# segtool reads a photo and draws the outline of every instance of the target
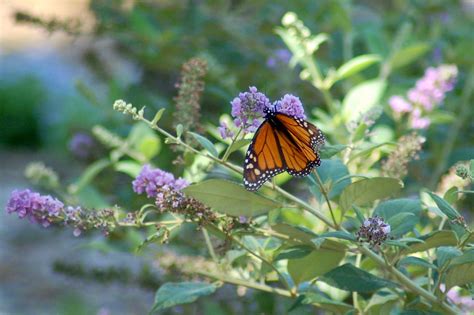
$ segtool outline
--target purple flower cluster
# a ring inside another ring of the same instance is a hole
[[[43,195],[26,189],[24,190],[17,190],[13,191],[6,207],[7,213],[17,213],[20,218],[27,218],[32,222],[40,224],[45,227],[55,224],[63,224],[74,227],[73,235],[79,236],[83,230],[95,228],[100,229],[106,234],[115,227],[115,214],[113,210],[109,209],[104,209],[96,211],[89,211],[78,207],[66,206],[60,201],[48,195]]]
[[[253,87],[249,87],[249,92],[245,92],[239,93],[239,96],[233,99],[231,103],[232,107],[231,113],[234,118],[234,124],[239,128],[243,128],[247,132],[253,132],[257,129],[261,122],[259,118],[263,117],[265,108],[270,108],[271,105],[269,99],[263,93],[259,92],[256,87],[252,86]]]
[[[266,110],[274,111],[305,119],[304,108],[299,98],[293,95],[289,94],[284,95],[281,99],[271,104],[267,96],[264,94],[258,91],[256,87],[250,87],[248,92],[239,93],[239,96],[233,99],[231,103],[232,107],[231,113],[234,118],[234,123],[236,127],[243,129],[244,133],[255,132],[261,123],[261,118],[263,118]],[[221,125],[218,129],[223,139],[233,136],[234,132],[229,129],[226,123],[221,123]]]
[[[462,309],[463,313],[468,314],[472,314],[473,311],[474,313],[474,301],[473,297],[467,296],[461,296],[457,288],[451,288],[447,293],[447,297],[455,304]],[[445,285],[441,283],[440,288],[444,291],[445,289]]]
[[[40,195],[39,193],[33,192],[28,189],[24,190],[17,190],[13,191],[7,205],[6,209],[7,213],[12,213],[16,212],[20,218],[27,218],[33,222],[39,223],[45,227],[49,226],[60,214],[64,206],[64,204],[58,200],[48,195]]]
[[[370,218],[365,220],[363,224],[360,228],[356,235],[359,241],[368,242],[372,247],[377,248],[387,239],[391,230],[390,225],[384,222],[383,218],[376,216]]]
[[[69,143],[69,149],[73,155],[79,159],[84,160],[91,158],[94,154],[94,150],[96,149],[97,145],[95,141],[89,134],[82,132],[77,132],[72,138]]]
[[[181,190],[189,185],[187,181],[181,178],[176,179],[172,174],[159,169],[153,169],[148,165],[144,165],[141,172],[133,182],[133,188],[135,192],[139,194],[146,193],[149,198],[155,198],[155,203],[159,211],[164,212],[168,211],[183,215],[187,218],[197,221],[199,223],[215,221],[216,217],[215,213],[208,207],[193,198],[186,197]]]
[[[170,189],[178,191],[188,186],[190,184],[184,179],[180,178],[176,179],[173,174],[167,172],[160,169],[155,169],[148,165],[144,165],[140,173],[137,177],[132,183],[134,191],[139,194],[146,193],[148,198],[156,198],[160,189],[166,189],[170,188]]]
[[[291,116],[295,116],[302,119],[306,119],[303,106],[299,98],[293,95],[289,94],[285,94],[280,100],[276,101],[273,105],[274,110],[278,112],[286,114]]]
[[[431,122],[425,114],[430,112],[437,106],[442,103],[445,97],[446,93],[453,90],[458,71],[456,65],[442,65],[436,68],[431,67],[426,70],[424,75],[421,79],[417,81],[415,86],[407,92],[407,99],[399,95],[393,96],[389,99],[389,105],[398,117],[405,113],[409,113],[409,120],[412,129],[427,129]]]

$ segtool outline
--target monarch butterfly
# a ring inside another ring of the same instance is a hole
[[[265,116],[264,122],[259,126],[249,147],[245,159],[243,176],[244,180],[244,185],[247,190],[254,191],[258,189],[268,180],[274,176],[285,171],[294,176],[307,176],[315,166],[319,166],[321,162],[318,151],[318,148],[324,144],[325,138],[321,131],[314,125],[298,117],[278,112],[276,110],[268,108],[264,110]]]

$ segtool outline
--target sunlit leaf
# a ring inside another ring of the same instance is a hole
[[[434,193],[430,192],[428,192],[428,193],[435,202],[440,210],[451,220],[453,220],[461,216],[460,215],[446,200],[445,202],[445,200]]]
[[[233,143],[229,149],[229,154],[230,154],[249,144],[253,140],[249,139],[239,139]]]
[[[340,198],[340,205],[345,210],[351,209],[352,205],[361,206],[367,205],[376,200],[385,198],[397,194],[403,186],[400,180],[394,178],[384,177],[377,177],[373,178],[365,179],[349,184],[342,192]]]
[[[458,241],[456,235],[453,231],[449,230],[442,230],[440,231],[435,231],[426,235],[420,237],[420,239],[424,241],[424,243],[409,244],[409,246],[407,249],[403,250],[402,254],[408,254],[418,252],[425,251],[431,248],[442,246],[453,246],[457,245]]]
[[[218,153],[214,145],[211,141],[204,137],[196,133],[192,132],[187,132],[190,134],[206,149],[209,153],[215,157],[218,157]]]
[[[387,84],[385,80],[375,79],[376,80],[366,81],[357,85],[350,90],[346,95],[343,101],[343,111],[342,109],[343,116],[346,121],[357,118],[358,117],[379,103],[385,91]]]
[[[341,262],[345,255],[345,252],[324,249],[320,248],[321,249],[314,250],[308,255],[302,258],[289,259],[287,267],[290,274],[294,282],[298,284],[305,281],[308,281],[322,275],[331,270]]]
[[[375,63],[380,62],[381,58],[379,55],[371,54],[361,55],[354,58],[348,61],[341,66],[337,69],[336,76],[337,80],[344,79],[353,75],[365,69]]]
[[[216,211],[230,215],[237,216],[246,216],[250,217],[261,214],[266,213],[271,210],[282,206],[281,204],[252,192],[247,191],[243,186],[230,181],[217,179],[210,179],[187,187],[183,190],[185,194],[193,197]]]
[[[420,58],[425,54],[431,49],[430,45],[426,43],[417,43],[410,46],[401,49],[391,58],[390,63],[393,69],[399,68],[407,65],[415,61]]]
[[[137,177],[140,172],[142,168],[142,165],[132,160],[127,160],[125,161],[120,161],[114,164],[114,167],[116,171],[122,172],[128,175],[133,178]]]
[[[165,108],[162,108],[158,110],[155,115],[152,121],[151,120],[151,124],[154,126],[155,125],[159,122],[162,117],[165,110]]]

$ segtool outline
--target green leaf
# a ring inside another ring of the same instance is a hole
[[[320,308],[327,310],[336,314],[344,314],[354,308],[351,305],[335,300],[327,298],[315,292],[304,292],[301,296],[301,304],[307,304],[314,305]]]
[[[447,201],[450,204],[454,204],[458,199],[458,187],[454,186],[444,193],[443,199]]]
[[[295,284],[310,280],[322,275],[331,270],[341,262],[345,255],[345,252],[324,249],[320,248],[321,249],[314,250],[308,255],[302,258],[290,259],[287,264],[288,272],[291,276]]]
[[[353,205],[352,210],[353,208],[355,215],[356,213],[356,218],[357,218],[361,225],[365,222],[365,218],[363,214],[361,209],[358,207]]]
[[[215,290],[218,288],[213,284],[198,282],[182,282],[180,283],[166,283],[160,287],[156,293],[153,307],[150,313],[154,313],[161,310],[177,305],[195,302],[199,297],[209,295],[215,292]]]
[[[391,227],[391,234],[397,237],[402,235],[412,230],[418,224],[421,211],[421,202],[416,199],[395,199],[382,202],[376,207],[373,214],[382,217],[385,221],[389,223]],[[404,214],[404,213],[414,215],[410,219],[404,221],[402,216],[395,220],[394,216]],[[398,222],[393,221],[398,219]],[[398,225],[398,227],[393,225],[394,224]]]
[[[346,122],[357,117],[366,112],[373,107],[379,103],[385,91],[387,84],[385,80],[379,79],[374,80],[366,81],[357,85],[350,90],[345,97],[343,101],[343,105],[342,114]]]
[[[430,45],[426,43],[417,43],[410,46],[404,48],[395,53],[395,55],[391,58],[390,63],[393,69],[399,68],[407,65],[415,61],[420,58],[425,54],[431,49]]]
[[[154,233],[146,238],[136,249],[136,251],[137,253],[141,251],[142,249],[150,244],[157,242],[158,242],[162,243],[166,238],[166,229],[162,229],[164,228],[160,229],[155,233]]]
[[[239,216],[241,215],[250,217],[266,213],[273,209],[281,207],[281,204],[252,192],[247,191],[244,187],[233,182],[217,179],[210,179],[187,187],[183,190],[185,194],[194,198],[214,209],[215,211],[234,216]]]
[[[461,216],[460,215],[447,201],[446,201],[434,193],[430,192],[428,192],[428,193],[437,205],[440,210],[451,220],[453,220]]]
[[[177,138],[181,138],[182,134],[183,134],[184,128],[182,124],[179,124],[176,126],[176,130]]]
[[[345,178],[350,174],[347,168],[340,159],[331,159],[329,160],[322,160],[321,165],[317,170],[323,184],[328,187],[329,193],[329,198],[332,199],[338,196],[346,186],[350,184],[351,182],[350,178]],[[314,173],[307,177],[312,183],[310,190],[313,194],[321,203],[324,199],[324,198],[320,191]]]
[[[446,290],[448,290],[454,286],[460,286],[474,282],[474,250],[471,249],[460,256],[453,258],[449,264],[449,268],[446,273],[445,279],[446,285]]]
[[[336,79],[339,80],[347,78],[365,69],[375,63],[380,62],[381,59],[379,55],[373,54],[367,54],[365,55],[361,55],[354,58],[348,61],[339,67],[336,72]]]
[[[190,134],[206,149],[209,153],[215,157],[218,157],[218,153],[214,145],[211,141],[204,137],[196,133],[192,132],[187,132]]]
[[[229,154],[230,154],[249,144],[250,144],[252,140],[250,139],[239,139],[233,143],[229,149]]]
[[[456,235],[453,231],[449,230],[442,230],[440,231],[435,231],[426,235],[420,237],[420,239],[424,241],[424,243],[420,243],[410,244],[408,248],[402,251],[402,255],[423,251],[425,251],[431,248],[434,248],[442,246],[453,246],[457,245],[458,241]]]
[[[428,268],[437,269],[437,267],[431,263],[423,259],[417,257],[411,256],[409,256],[402,259],[398,262],[398,266],[402,266],[411,265],[419,266],[424,268]]]
[[[395,283],[391,281],[375,276],[349,263],[348,263],[334,269],[327,273],[322,278],[322,280],[330,285],[343,290],[364,293],[372,292],[385,287],[396,287]]]
[[[319,237],[324,238],[332,237],[351,241],[356,241],[356,240],[355,236],[347,232],[343,231],[330,231],[332,232],[327,232],[319,235]]]
[[[296,244],[303,244],[312,246],[315,249],[322,249],[333,250],[343,252],[347,251],[347,247],[345,244],[331,240],[323,239],[319,247],[314,244],[314,239],[319,237],[317,234],[306,228],[301,226],[294,226],[289,224],[283,223],[279,223],[271,226],[272,230],[284,235],[288,236],[290,238],[289,242]]]
[[[76,194],[92,181],[98,174],[106,168],[111,165],[111,161],[105,158],[96,161],[89,165],[84,171],[77,181],[68,187],[68,192],[72,194]]]
[[[155,135],[151,135],[153,136],[147,136],[145,137],[138,143],[137,148],[145,157],[148,162],[150,160],[158,154],[161,148],[161,142],[159,138]]]
[[[142,166],[138,163],[132,160],[128,160],[124,161],[116,162],[114,165],[115,170],[126,174],[133,178],[137,177],[140,172],[142,168]]]
[[[323,159],[328,159],[345,149],[348,146],[344,145],[336,144],[338,145],[324,145],[322,149],[320,151],[320,157]]]
[[[391,230],[390,234],[396,237],[398,237],[412,230],[414,226],[413,222],[417,220],[414,214],[405,212],[403,212],[398,214],[391,217],[389,218],[387,223],[391,226]]]
[[[385,177],[377,177],[373,178],[365,179],[349,184],[343,191],[340,197],[340,205],[345,210],[351,209],[352,205],[361,206],[367,205],[378,199],[385,198],[398,193],[403,186],[402,182],[398,179]]]
[[[301,258],[306,256],[310,254],[313,250],[313,248],[307,245],[298,245],[296,246],[286,247],[279,251],[277,255],[273,260],[274,261],[284,260],[289,259]]]
[[[432,124],[448,124],[453,122],[456,120],[456,116],[453,113],[445,111],[442,111],[438,109],[438,110],[432,112],[427,115],[427,118],[429,118]]]
[[[380,295],[382,294],[374,294],[371,298],[368,304],[365,309],[365,314],[370,315],[389,314],[393,311],[395,304],[401,299],[398,295],[389,293],[391,294]]]
[[[162,117],[165,110],[165,108],[161,108],[161,109],[157,111],[152,121],[151,122],[152,125],[154,126],[159,122]]]
[[[462,251],[454,247],[450,246],[442,246],[438,248],[437,247],[436,253],[437,261],[437,265],[440,269],[441,268],[446,265],[449,261],[458,256],[462,256]]]

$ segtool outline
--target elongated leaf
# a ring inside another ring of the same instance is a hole
[[[336,314],[345,314],[354,308],[350,305],[342,302],[327,298],[315,292],[304,292],[301,300],[301,304],[307,304],[314,305],[320,308],[327,310]]]
[[[405,212],[403,212],[393,216],[389,219],[388,220],[388,224],[390,225],[391,229],[391,230],[390,234],[396,237],[400,236],[412,230],[414,226],[413,221],[416,221],[416,218],[414,214]]]
[[[233,143],[229,149],[229,154],[230,154],[249,144],[253,140],[249,139],[239,139]]]
[[[342,112],[345,120],[348,121],[357,117],[366,112],[374,106],[379,103],[385,91],[387,83],[383,80],[379,79],[374,79],[376,80],[366,81],[354,87],[348,92],[343,101],[343,108]]]
[[[400,180],[394,178],[382,177],[374,177],[376,178],[365,179],[352,183],[344,189],[340,197],[340,205],[345,210],[351,209],[352,205],[361,206],[367,205],[376,200],[379,199],[385,198],[398,193],[403,186]]]
[[[436,231],[420,237],[420,239],[424,241],[424,243],[420,243],[410,244],[408,248],[402,251],[404,255],[417,252],[424,251],[428,249],[443,246],[456,246],[458,241],[456,235],[453,231],[449,230],[442,230],[440,231]]]
[[[437,266],[440,268],[447,264],[448,263],[454,258],[462,255],[462,252],[458,249],[454,247],[450,246],[442,246],[438,248],[437,248],[436,252],[437,262]]]
[[[345,256],[345,252],[324,249],[314,250],[308,255],[302,258],[290,259],[287,266],[289,273],[296,284],[313,279],[324,274],[339,264]]]
[[[250,217],[262,214],[276,208],[281,207],[281,204],[259,195],[248,191],[242,186],[230,181],[215,179],[211,179],[189,186],[184,189],[185,194],[191,196],[212,208],[216,211],[230,215],[237,216],[241,216],[241,215]]]
[[[334,238],[338,238],[351,241],[355,241],[356,239],[354,235],[344,231],[333,231],[331,232],[327,232],[319,235],[319,237],[324,238],[332,237]]]
[[[351,179],[346,177],[349,173],[347,168],[340,159],[331,159],[329,160],[322,160],[321,166],[319,167],[317,171],[324,185],[328,188],[329,192],[329,198],[333,199],[338,196],[339,196],[343,189],[351,183]],[[310,190],[313,194],[321,203],[324,199],[321,193],[314,174],[311,174],[308,178],[312,183],[310,187]]]
[[[70,185],[68,189],[70,193],[74,194],[79,192],[81,190],[87,185],[102,171],[106,168],[111,165],[110,160],[105,158],[96,161],[88,166],[79,179],[75,183]]]
[[[398,51],[392,58],[390,62],[393,69],[405,66],[413,62],[424,55],[430,50],[431,46],[426,43],[417,43],[410,46],[404,48]]]
[[[391,234],[395,236],[399,236],[404,234],[410,231],[418,224],[421,211],[421,201],[414,199],[396,199],[382,202],[378,205],[374,211],[374,215],[381,216],[386,222],[388,221],[391,226]],[[403,218],[395,219],[400,222],[392,222],[395,220],[394,216],[404,214],[402,213],[414,215],[408,220],[403,220]],[[393,226],[393,224],[397,224],[399,226]]]
[[[128,175],[133,178],[137,177],[137,176],[140,172],[142,168],[142,166],[138,163],[132,160],[128,160],[126,161],[121,161],[114,164],[114,167],[116,171],[122,172]]]
[[[155,115],[152,121],[151,122],[152,125],[156,125],[160,120],[165,110],[165,108],[162,108],[158,110]]]
[[[336,144],[338,145],[325,145],[320,151],[320,155],[322,159],[328,159],[345,149],[348,146],[344,145]]]
[[[374,294],[371,298],[369,304],[365,307],[365,314],[370,315],[389,314],[393,310],[394,306],[400,299],[399,295],[393,294],[385,294],[387,295]]]
[[[424,268],[428,268],[437,269],[437,267],[431,263],[421,258],[412,256],[409,256],[402,259],[398,262],[398,266],[402,266],[411,265],[420,266]]]
[[[461,216],[460,215],[460,214],[446,201],[434,193],[430,192],[428,192],[428,193],[435,202],[440,210],[451,220],[453,220]]]
[[[395,283],[391,281],[375,276],[349,263],[347,263],[332,270],[323,276],[322,280],[330,285],[343,290],[365,293],[373,292],[384,287],[396,287]]]
[[[275,261],[290,259],[302,258],[308,255],[315,249],[310,246],[306,245],[299,245],[295,246],[292,246],[284,248],[278,252],[278,255],[272,260]]]
[[[460,286],[471,283],[474,283],[474,250],[471,249],[460,256],[453,258],[449,264],[449,268],[446,274],[445,281],[446,279],[446,290],[448,290],[454,286]]]
[[[211,141],[204,137],[196,133],[192,132],[187,132],[190,134],[206,149],[209,153],[215,157],[218,157],[218,153],[214,145]]]
[[[218,288],[213,284],[198,282],[182,282],[180,283],[166,283],[160,287],[156,293],[153,307],[150,313],[154,314],[158,311],[177,305],[195,302],[199,297],[209,295],[215,292],[215,290]]]
[[[336,72],[336,76],[337,80],[344,79],[353,75],[365,69],[375,63],[380,62],[381,59],[379,55],[371,54],[361,55],[354,58],[348,61],[338,68]]]

